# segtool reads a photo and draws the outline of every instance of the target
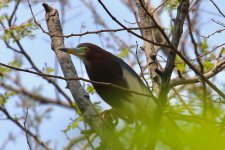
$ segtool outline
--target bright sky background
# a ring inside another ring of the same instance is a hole
[[[65,136],[61,130],[65,129],[71,120],[71,118],[75,118],[73,111],[57,107],[54,107],[54,110],[51,114],[53,118],[43,121],[41,128],[41,138],[43,141],[47,141],[51,139],[59,141],[56,146],[54,142],[50,144],[51,147],[57,146],[55,147],[60,150],[68,142]],[[39,29],[35,31],[34,30],[35,38],[31,39],[26,38],[21,41],[25,47],[26,51],[39,68],[40,69],[44,68],[46,64],[54,69],[55,55],[51,48],[49,36],[45,34]],[[80,32],[89,31],[94,31],[102,28],[95,25],[93,16],[87,8],[78,0],[71,0],[70,5],[66,7],[66,23],[64,27],[64,34],[79,33],[82,25],[86,27]],[[14,124],[6,120],[4,121],[0,120],[0,144],[1,146],[9,132],[15,131],[20,137],[15,142],[8,145],[5,150],[12,150],[16,149],[23,150],[28,149],[25,134],[20,134],[21,130]],[[30,90],[41,85],[42,89],[42,94],[48,97],[55,97],[54,87],[41,78],[34,75],[23,73],[22,76],[23,84]],[[114,16],[127,26],[130,25],[123,20],[130,22],[135,22],[133,15],[130,14],[129,10],[120,3],[119,0],[104,0],[104,2]],[[101,44],[100,39],[98,35],[88,35],[80,38],[74,37],[65,40],[65,45],[68,47],[76,46],[79,42],[89,42],[94,43],[102,47],[106,47],[105,43]],[[206,35],[213,32],[221,27],[212,23],[208,22],[216,16],[208,13],[205,13],[204,17],[205,23],[202,24],[202,28],[204,32],[202,35]],[[26,2],[22,2],[26,4],[20,5],[17,12],[18,24],[25,22],[32,16]],[[4,43],[0,40],[0,62],[8,64],[7,63],[13,60],[14,56],[13,52],[5,47]],[[120,28],[105,12],[98,3],[93,1],[96,9],[112,29]],[[41,3],[32,7],[37,19],[46,30],[46,24],[44,18],[45,13]],[[20,116],[21,113],[15,107],[15,102],[18,98],[14,98],[9,101],[6,106],[12,115]],[[140,46],[141,42],[134,37],[132,37],[126,32],[117,32],[116,35],[123,38],[128,44],[135,43],[136,39],[138,41]],[[216,34],[216,40],[213,38],[209,39],[209,43],[213,45],[224,44],[225,34]],[[213,6],[206,0],[204,1],[200,11],[206,10],[209,12],[217,12]],[[76,57],[72,57],[75,65],[78,69],[79,76],[81,76],[88,77],[81,73],[80,67],[82,63]],[[223,11],[225,7],[225,4],[223,0],[214,0]],[[0,10],[0,15],[6,12],[12,11],[15,2],[12,2],[9,8],[4,10]],[[63,88],[66,86],[65,81],[58,81],[61,88],[69,94],[68,90]],[[166,18],[166,14],[164,14],[163,23],[164,27],[168,27],[168,18]],[[47,3],[58,9],[60,9],[58,2]],[[22,68],[30,68],[25,60]],[[92,96],[91,100],[100,100],[99,96]],[[68,133],[71,136],[78,133],[77,131],[72,131]],[[117,55],[119,52],[115,49],[110,51]],[[43,106],[39,106],[40,112],[43,111]],[[221,16],[221,22],[225,21]],[[0,118],[4,117],[0,112]],[[157,0],[153,1],[157,4]],[[0,30],[0,34],[2,34],[2,30]],[[216,85],[220,85],[218,81]],[[61,70],[59,71],[61,76]],[[108,105],[102,105],[106,107]],[[85,72],[84,66],[83,71]],[[1,88],[0,93],[2,93]]]

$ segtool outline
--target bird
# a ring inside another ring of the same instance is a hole
[[[120,58],[107,51],[96,45],[91,43],[83,43],[74,48],[60,48],[59,50],[66,53],[74,55],[81,59],[84,63],[85,68],[90,80],[93,81],[92,84],[94,88],[100,97],[108,104],[120,115],[127,118],[131,121],[139,120],[144,122],[148,122],[152,120],[156,109],[157,108],[156,99],[153,94],[134,70],[126,63]],[[105,83],[111,83],[109,84],[103,84],[95,83],[94,81]],[[117,86],[110,86],[110,84],[115,85]],[[136,93],[132,92],[133,91],[138,92]]]

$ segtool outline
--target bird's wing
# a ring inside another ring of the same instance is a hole
[[[140,95],[133,93],[131,94],[129,99],[133,102],[131,103],[129,103],[130,106],[138,117],[147,117],[143,114],[150,114],[147,116],[153,116],[152,114],[154,113],[156,106],[156,104],[152,97],[153,96],[151,92],[134,70],[129,66],[125,63],[121,62],[123,61],[121,60],[119,61],[123,71],[123,75],[124,81],[125,79],[128,85],[128,87],[127,88],[133,91],[135,91],[149,96]]]
[[[124,114],[130,118],[136,119],[142,117],[147,117],[143,114],[151,114],[154,109],[152,109],[155,105],[154,101],[150,97],[152,94],[134,70],[121,59],[112,55],[110,55],[114,57],[105,57],[105,59],[101,59],[101,61],[97,59],[90,64],[85,66],[90,79],[96,81],[104,82],[113,84],[130,90],[149,95],[149,96],[138,95],[127,91],[116,88],[112,86],[97,84],[93,84],[93,85],[97,92],[102,98],[105,101],[114,108],[118,110],[122,114]]]

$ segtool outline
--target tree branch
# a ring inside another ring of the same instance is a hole
[[[187,17],[189,5],[189,0],[181,0],[177,10],[177,15],[174,24],[174,31],[173,31],[171,44],[176,50],[178,47],[181,36],[183,32],[183,25],[186,17]],[[168,87],[172,73],[173,70],[175,65],[176,51],[172,50],[174,49],[169,49],[166,65],[164,71],[164,72],[162,75],[162,82],[160,92],[160,98],[163,104],[164,102],[165,104],[167,97],[167,95],[169,91],[169,89]]]
[[[205,77],[202,73],[197,70],[194,65],[192,65],[189,61],[181,52],[177,50],[177,47],[175,47],[173,43],[171,43],[169,39],[163,30],[157,23],[154,19],[152,15],[148,13],[148,12],[145,8],[145,10],[152,19],[154,22],[154,23],[165,39],[168,44],[169,44],[168,48],[171,48],[170,51],[174,55],[176,56],[176,54],[194,71],[200,78],[200,79],[205,81],[208,85],[222,97],[225,99],[225,94],[211,82],[206,78]],[[160,84],[162,85],[161,90],[161,94],[159,95],[159,99],[162,100],[166,100],[167,94],[169,90],[168,86],[169,82],[170,78],[167,78],[167,75],[165,74],[163,74],[165,79],[169,79],[167,82],[167,83],[162,81],[162,83],[166,83],[164,84]],[[170,67],[170,64],[168,70],[173,71],[174,66],[171,65]],[[187,0],[182,0],[181,3],[188,2]],[[178,45],[179,42],[176,42],[177,37],[174,37],[175,41],[177,44]],[[177,18],[180,23],[177,24],[181,26],[178,15]],[[168,56],[168,61],[169,59],[172,63],[172,58],[169,58]],[[180,30],[175,29],[175,30],[179,31],[184,29],[179,29]],[[174,32],[174,35],[178,34],[176,33],[178,32]],[[184,7],[188,6],[184,4]],[[181,18],[185,19],[184,16]],[[180,36],[181,36],[180,32],[178,35],[180,34]],[[181,8],[183,9],[184,8],[180,7]],[[169,65],[170,63],[170,62],[168,63]],[[181,27],[183,28],[183,26]],[[145,40],[144,38],[143,40]],[[173,59],[175,59],[174,57]],[[169,72],[171,73],[173,72]],[[165,91],[165,95],[164,93]],[[175,27],[176,29],[176,26]],[[171,74],[170,75],[171,77]]]
[[[160,81],[160,77],[158,73],[156,71],[158,68],[158,63],[156,57],[156,51],[154,46],[155,45],[146,41],[144,41],[144,50],[147,60],[149,73],[152,80],[153,92],[156,93],[157,96],[159,92]],[[154,22],[153,22],[151,17],[148,16],[146,6],[143,0],[136,0],[136,4],[138,8],[138,12],[140,17],[140,26],[142,27],[147,25],[151,25],[155,26]],[[142,32],[141,32],[143,37],[151,41],[158,42],[154,40],[153,33],[154,35],[153,29],[149,29],[147,30],[142,30]],[[154,30],[158,30],[157,28]]]
[[[172,44],[162,29],[157,23],[158,22],[154,21],[155,25],[157,25],[160,32],[163,36],[168,44],[167,45],[163,44],[156,43],[147,39],[146,39],[135,33],[131,31],[114,17],[109,11],[106,7],[101,1],[102,0],[98,0],[98,1],[111,18],[122,27],[126,29],[129,32],[139,38],[156,45],[168,48],[170,48],[170,52],[169,53],[174,57],[170,58],[172,56],[168,55],[167,65],[168,64],[167,70],[167,74],[164,74],[163,73],[165,82],[161,81],[166,84],[161,84],[162,86],[160,92],[161,90],[161,94],[159,94],[160,100],[164,100],[164,102],[167,98],[167,94],[169,90],[168,86],[169,84],[170,78],[174,67],[174,63],[176,54],[196,73],[200,78],[200,79],[205,81],[208,85],[222,97],[225,99],[225,94],[211,82],[200,72],[196,69],[194,65],[192,65],[190,61],[183,56],[181,52],[176,49],[178,48],[173,45],[179,45],[179,41],[175,41],[181,39],[176,37],[175,37],[172,39],[174,44]],[[186,4],[187,2],[189,7],[189,5],[188,0],[182,0],[181,2],[182,4],[185,3],[180,9],[183,10],[188,6]],[[178,13],[177,19],[178,21],[174,24],[179,24],[177,25],[181,26],[182,22],[180,19],[180,13]],[[179,33],[180,30],[183,31],[183,29],[176,29],[176,25],[175,28],[176,32],[174,32],[174,35],[177,36],[181,36],[181,33]],[[182,17],[184,20],[186,16],[183,16],[184,14],[182,13]],[[151,13],[150,16],[152,16]],[[155,18],[151,19],[154,20],[154,19]],[[187,9],[188,12],[188,7]],[[172,63],[173,65],[170,64]],[[169,75],[169,79],[168,77]]]
[[[174,87],[179,85],[188,84],[197,83],[201,81],[201,78],[199,76],[195,76],[195,77],[184,79],[186,78],[178,78],[172,79],[170,83],[170,87]],[[210,71],[204,74],[204,77],[208,79],[209,79],[217,74],[222,71],[225,67],[225,59],[216,64],[214,68]]]
[[[19,71],[25,72],[37,75],[43,77],[48,77],[52,78],[59,79],[67,81],[72,81],[72,80],[76,81],[80,80],[86,82],[92,83],[95,84],[99,84],[105,86],[109,86],[114,87],[121,90],[126,91],[130,93],[134,93],[135,94],[149,97],[149,96],[153,98],[155,100],[157,100],[155,96],[153,95],[146,94],[134,91],[117,85],[110,83],[106,82],[102,82],[96,81],[91,80],[80,77],[65,78],[65,77],[54,75],[46,74],[33,71],[25,69],[23,69],[7,65],[0,62],[0,66],[4,66],[4,67]]]
[[[0,111],[4,113],[6,115],[7,119],[11,120],[14,124],[16,124],[19,128],[25,132],[25,134],[27,134],[32,137],[35,141],[47,150],[51,150],[51,148],[49,148],[47,144],[40,140],[39,137],[34,134],[29,130],[24,127],[23,125],[18,122],[18,120],[14,119],[8,112],[5,108],[1,107],[0,106]]]
[[[111,149],[115,148],[116,149],[123,149],[122,145],[115,135],[113,129],[105,125],[107,127],[102,127],[104,126],[102,121],[100,117],[95,110],[91,102],[90,101],[89,96],[85,90],[84,90],[79,81],[73,80],[71,81],[67,81],[68,88],[72,94],[72,95],[76,102],[81,112],[85,119],[91,126],[99,135],[100,136],[102,141]],[[55,52],[62,70],[65,77],[68,78],[72,78],[77,77],[77,73],[75,68],[72,62],[70,55],[67,54],[59,51],[58,49],[60,48],[64,48],[64,39],[61,37],[51,37],[52,43],[52,48]],[[46,14],[46,20],[48,28],[50,35],[63,35],[62,30],[60,23],[58,12],[57,10],[51,7],[45,3],[43,3],[43,7],[45,8]]]
[[[67,103],[62,102],[58,100],[54,100],[49,98],[44,97],[40,95],[34,94],[30,92],[23,88],[21,88],[17,89],[11,86],[7,85],[4,83],[0,83],[0,86],[6,89],[14,92],[18,94],[22,94],[29,97],[29,98],[36,99],[34,100],[42,104],[51,104],[59,106],[68,108],[72,108],[72,106]]]
[[[163,44],[156,42],[150,40],[145,38],[138,34],[130,30],[128,29],[130,28],[128,28],[119,21],[117,21],[119,20],[115,18],[110,12],[107,8],[102,1],[103,0],[98,0],[98,1],[106,12],[116,23],[122,27],[128,31],[126,32],[128,32],[141,39],[148,42],[153,44],[159,46],[170,48],[171,48],[171,46],[164,44]]]

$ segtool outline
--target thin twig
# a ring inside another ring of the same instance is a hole
[[[170,83],[170,87],[172,87],[183,84],[187,84],[196,83],[200,82],[201,78],[198,76],[194,77],[188,78],[187,79],[183,78],[178,78],[172,79]],[[204,78],[208,79],[207,80],[214,76],[224,69],[225,67],[225,59],[222,60],[218,63],[216,64],[214,68],[213,68],[208,72],[204,74]]]
[[[152,14],[153,14],[161,7],[166,4],[168,0],[165,0],[165,1],[154,9],[151,13]]]
[[[92,31],[87,31],[83,33],[77,33],[79,34],[73,33],[72,33],[68,35],[54,35],[54,34],[52,35],[48,32],[44,30],[44,28],[40,25],[36,19],[35,15],[34,14],[31,6],[29,0],[27,0],[28,2],[29,7],[33,17],[35,23],[42,31],[44,33],[52,37],[63,37],[67,38],[75,36],[82,36],[90,34],[97,34],[107,32],[117,32],[127,30],[127,29],[132,30],[143,30],[153,28],[155,28],[155,26],[145,27],[139,28],[141,27],[136,27],[124,29],[125,28],[117,29],[108,29],[104,30]]]
[[[18,89],[15,88],[11,86],[7,85],[4,83],[0,83],[0,86],[4,88],[5,89],[12,91],[18,94],[22,94],[29,97],[30,98],[34,99],[34,100],[39,102],[41,104],[52,104],[54,105],[63,107],[68,108],[73,108],[72,106],[67,103],[61,102],[60,100],[56,100],[44,97],[40,95],[34,94],[21,87]]]
[[[103,30],[91,31],[87,31],[83,33],[77,33],[79,34],[72,33],[68,35],[50,35],[53,37],[63,37],[67,38],[75,36],[82,36],[90,34],[97,34],[107,32],[107,33],[110,32],[115,32],[124,31],[124,30],[126,31],[127,29],[132,30],[143,30],[148,29],[155,28],[155,26],[150,26],[148,27],[136,27],[124,29],[125,28],[117,29],[107,29]]]
[[[221,43],[223,44],[218,45],[211,50],[202,54],[197,57],[193,59],[188,60],[190,61],[194,61],[197,60],[197,59],[205,56],[212,53],[213,52],[220,47],[224,46],[225,44],[225,43]]]
[[[197,74],[201,80],[203,80],[215,91],[222,97],[225,99],[225,94],[214,84],[210,81],[200,72],[196,69],[194,65],[192,65],[190,61],[179,51],[177,49],[175,45],[178,45],[178,41],[175,40],[176,43],[174,44],[172,44],[164,32],[161,28],[157,23],[158,22],[154,21],[155,25],[159,26],[157,27],[168,43],[169,44],[168,48],[169,46],[183,61]],[[169,69],[169,70],[173,70],[174,65],[172,66],[170,66],[171,61],[173,62],[174,60],[170,60],[173,58],[169,57],[170,62],[168,62],[169,66],[170,67],[165,67]],[[144,6],[142,2],[141,3],[145,9],[147,13],[151,18],[152,16],[152,20],[154,20],[153,16],[150,14]],[[181,35],[177,36],[173,36],[179,39],[178,37],[181,36]],[[179,27],[180,29],[178,30],[181,30],[181,26]],[[178,20],[181,21],[179,18],[178,16]],[[174,35],[176,34],[175,32]],[[188,2],[187,0],[186,2]],[[174,57],[173,59],[175,59]],[[171,71],[170,73],[172,73]],[[166,74],[165,76],[167,76]],[[162,91],[164,91],[163,89]],[[163,97],[162,99],[164,99]],[[221,24],[222,26],[222,23]],[[183,26],[182,27],[183,29]]]
[[[114,87],[119,89],[122,90],[133,93],[135,94],[149,97],[149,96],[155,99],[156,101],[156,98],[152,95],[142,93],[130,90],[126,88],[115,85],[115,84],[104,82],[95,81],[86,79],[81,77],[73,78],[65,78],[61,76],[52,75],[36,72],[30,70],[18,68],[11,66],[1,63],[0,64],[0,65],[14,70],[25,72],[37,75],[44,77],[48,77],[55,78],[67,81],[70,80],[79,80],[95,84],[99,84],[101,85]]]
[[[23,125],[18,122],[18,120],[14,119],[8,112],[5,108],[1,107],[0,106],[0,111],[4,113],[8,119],[18,126],[21,130],[25,132],[30,136],[39,144],[47,150],[51,150],[51,148],[49,148],[49,146],[40,139],[37,135],[33,134],[30,130],[26,130]]]
[[[12,25],[12,21],[13,17],[14,17],[19,5],[21,0],[17,0],[17,1],[13,10],[12,14],[10,16],[9,21],[8,19],[10,26]]]
[[[26,126],[28,114],[28,108],[26,108],[26,112],[25,119],[23,124],[24,124],[25,133],[28,146],[30,150],[32,150],[31,145],[29,139],[28,134],[27,130],[28,131]]]
[[[187,14],[188,25],[190,37],[191,37],[191,41],[193,45],[194,49],[194,52],[197,58],[197,62],[198,62],[200,69],[200,71],[203,75],[204,73],[204,66],[199,56],[197,45],[196,41],[195,40],[194,36],[192,32],[192,28],[191,23],[192,25],[191,20],[189,14]],[[202,80],[203,92],[203,100],[204,102],[203,113],[205,117],[206,107],[207,109],[206,104],[207,104],[206,99],[206,85],[204,80]]]
[[[224,53],[225,48],[223,47],[222,47],[217,55],[215,59],[216,59],[215,64],[215,65],[219,63],[219,60],[222,56],[223,51]]]
[[[132,0],[128,0],[128,2],[133,13],[135,18],[135,20],[139,28],[141,27],[140,23],[138,19],[137,12],[135,10]],[[141,29],[140,28],[140,32],[143,37],[143,33]]]
[[[30,3],[29,0],[27,0],[28,4],[29,7],[32,15],[35,23],[42,31],[44,33],[48,35],[50,34],[46,31],[44,29],[38,22],[36,19],[34,14]]]
[[[170,48],[171,48],[171,46],[164,44],[159,43],[149,40],[134,32],[130,30],[124,25],[115,17],[114,17],[104,4],[102,1],[103,0],[98,0],[98,1],[101,5],[103,8],[112,19],[118,24],[122,27],[128,31],[126,32],[128,32],[141,39],[148,42],[153,44],[159,46]]]
[[[177,91],[175,88],[172,88],[173,91],[178,98],[182,104],[188,111],[192,116],[196,116],[196,115],[189,107],[185,102],[183,98],[181,96]]]
[[[213,0],[210,0],[216,8],[221,15],[225,18],[225,14],[224,14]]]
[[[138,55],[138,43],[136,40],[136,57],[139,68],[140,66],[141,75],[145,82],[145,83],[150,90],[150,87],[146,79],[145,80],[143,69],[140,63]]]

